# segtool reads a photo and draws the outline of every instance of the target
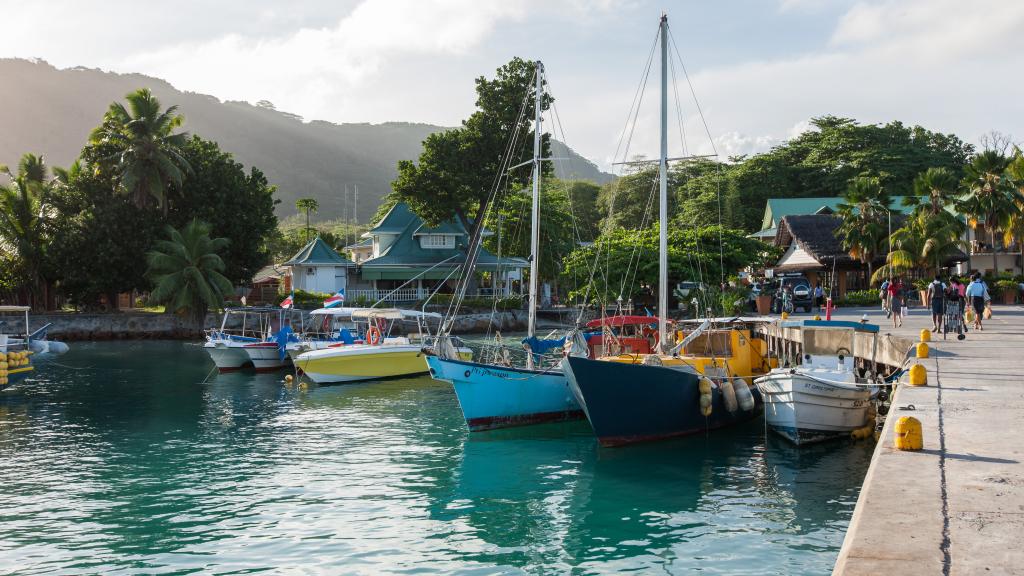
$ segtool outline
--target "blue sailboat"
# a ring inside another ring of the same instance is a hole
[[[536,337],[536,309],[537,303],[540,247],[539,212],[541,165],[541,113],[543,96],[544,70],[542,63],[537,60],[535,70],[534,139],[532,185],[531,244],[531,260],[528,327],[528,337],[524,342],[528,349],[523,367],[514,367],[506,350],[495,353],[490,362],[460,360],[447,336],[455,312],[448,319],[426,360],[432,377],[452,384],[468,426],[473,431],[583,418],[583,414],[561,367],[561,357],[543,354],[564,347],[565,340],[543,340]],[[471,242],[470,254],[458,292],[464,295],[481,239],[478,232]],[[571,347],[578,354],[586,354],[586,343],[575,342]]]

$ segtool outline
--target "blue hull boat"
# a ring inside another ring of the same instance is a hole
[[[563,421],[583,418],[583,413],[568,385],[565,374],[560,369],[534,370],[505,367],[466,361],[443,359],[429,354],[426,358],[432,378],[452,383],[469,430],[476,431],[542,423]]]
[[[672,368],[569,357],[566,373],[570,387],[587,416],[602,446],[615,446],[632,443],[665,439],[699,433],[726,427],[752,419],[760,413],[762,405],[760,395],[755,388],[751,390],[755,405],[753,410],[728,412],[720,388],[712,389],[712,414],[706,418],[701,412],[700,403],[699,377],[695,374]]]

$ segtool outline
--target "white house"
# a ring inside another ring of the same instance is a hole
[[[347,287],[349,280],[349,274],[356,268],[356,264],[338,254],[318,236],[304,247],[290,260],[284,264],[291,272],[291,289],[331,294]]]

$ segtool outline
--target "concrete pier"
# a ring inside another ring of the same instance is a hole
[[[1024,445],[1024,306],[996,306],[982,333],[971,330],[964,341],[932,334],[930,358],[918,361],[927,368],[927,387],[900,386],[868,472],[846,537],[834,570],[835,575],[920,574],[1024,574]],[[912,310],[903,327],[896,330],[878,309],[843,310],[835,319],[858,320],[864,312],[885,331],[917,339],[921,328],[931,328],[930,312],[920,308]],[[924,449],[915,453],[895,450],[893,435],[896,420],[903,415],[915,416],[923,425]]]

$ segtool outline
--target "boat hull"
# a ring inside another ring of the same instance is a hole
[[[567,363],[563,363],[570,388],[576,396],[602,446],[613,446],[678,437],[731,426],[754,418],[760,411],[760,397],[752,388],[755,404],[753,410],[729,412],[720,391],[717,387],[712,390],[712,414],[706,418],[701,412],[700,401],[699,377],[695,374],[671,368],[570,357]]]
[[[244,350],[256,371],[261,371],[266,372],[279,370],[291,363],[291,359],[286,353],[282,359],[279,346],[276,342],[265,342],[267,343],[250,344],[245,346]]]
[[[213,361],[220,372],[227,372],[239,370],[247,365],[251,364],[251,359],[241,344],[215,342],[207,342],[204,346],[204,348]]]
[[[787,370],[774,372],[757,380],[756,384],[764,399],[766,424],[775,432],[797,445],[802,445],[848,436],[852,431],[867,425],[870,402],[870,388],[827,382],[828,376],[813,378]]]
[[[459,360],[442,359],[436,356],[427,356],[427,362],[432,378],[452,384],[468,427],[472,431],[478,431],[543,423],[582,419],[584,415],[568,384],[567,378],[561,370],[549,371],[509,368]]]
[[[342,383],[409,376],[428,373],[428,368],[420,345],[385,345],[381,346],[355,345],[311,351],[301,354],[295,358],[295,366],[316,383]],[[468,349],[459,353],[472,354]]]

